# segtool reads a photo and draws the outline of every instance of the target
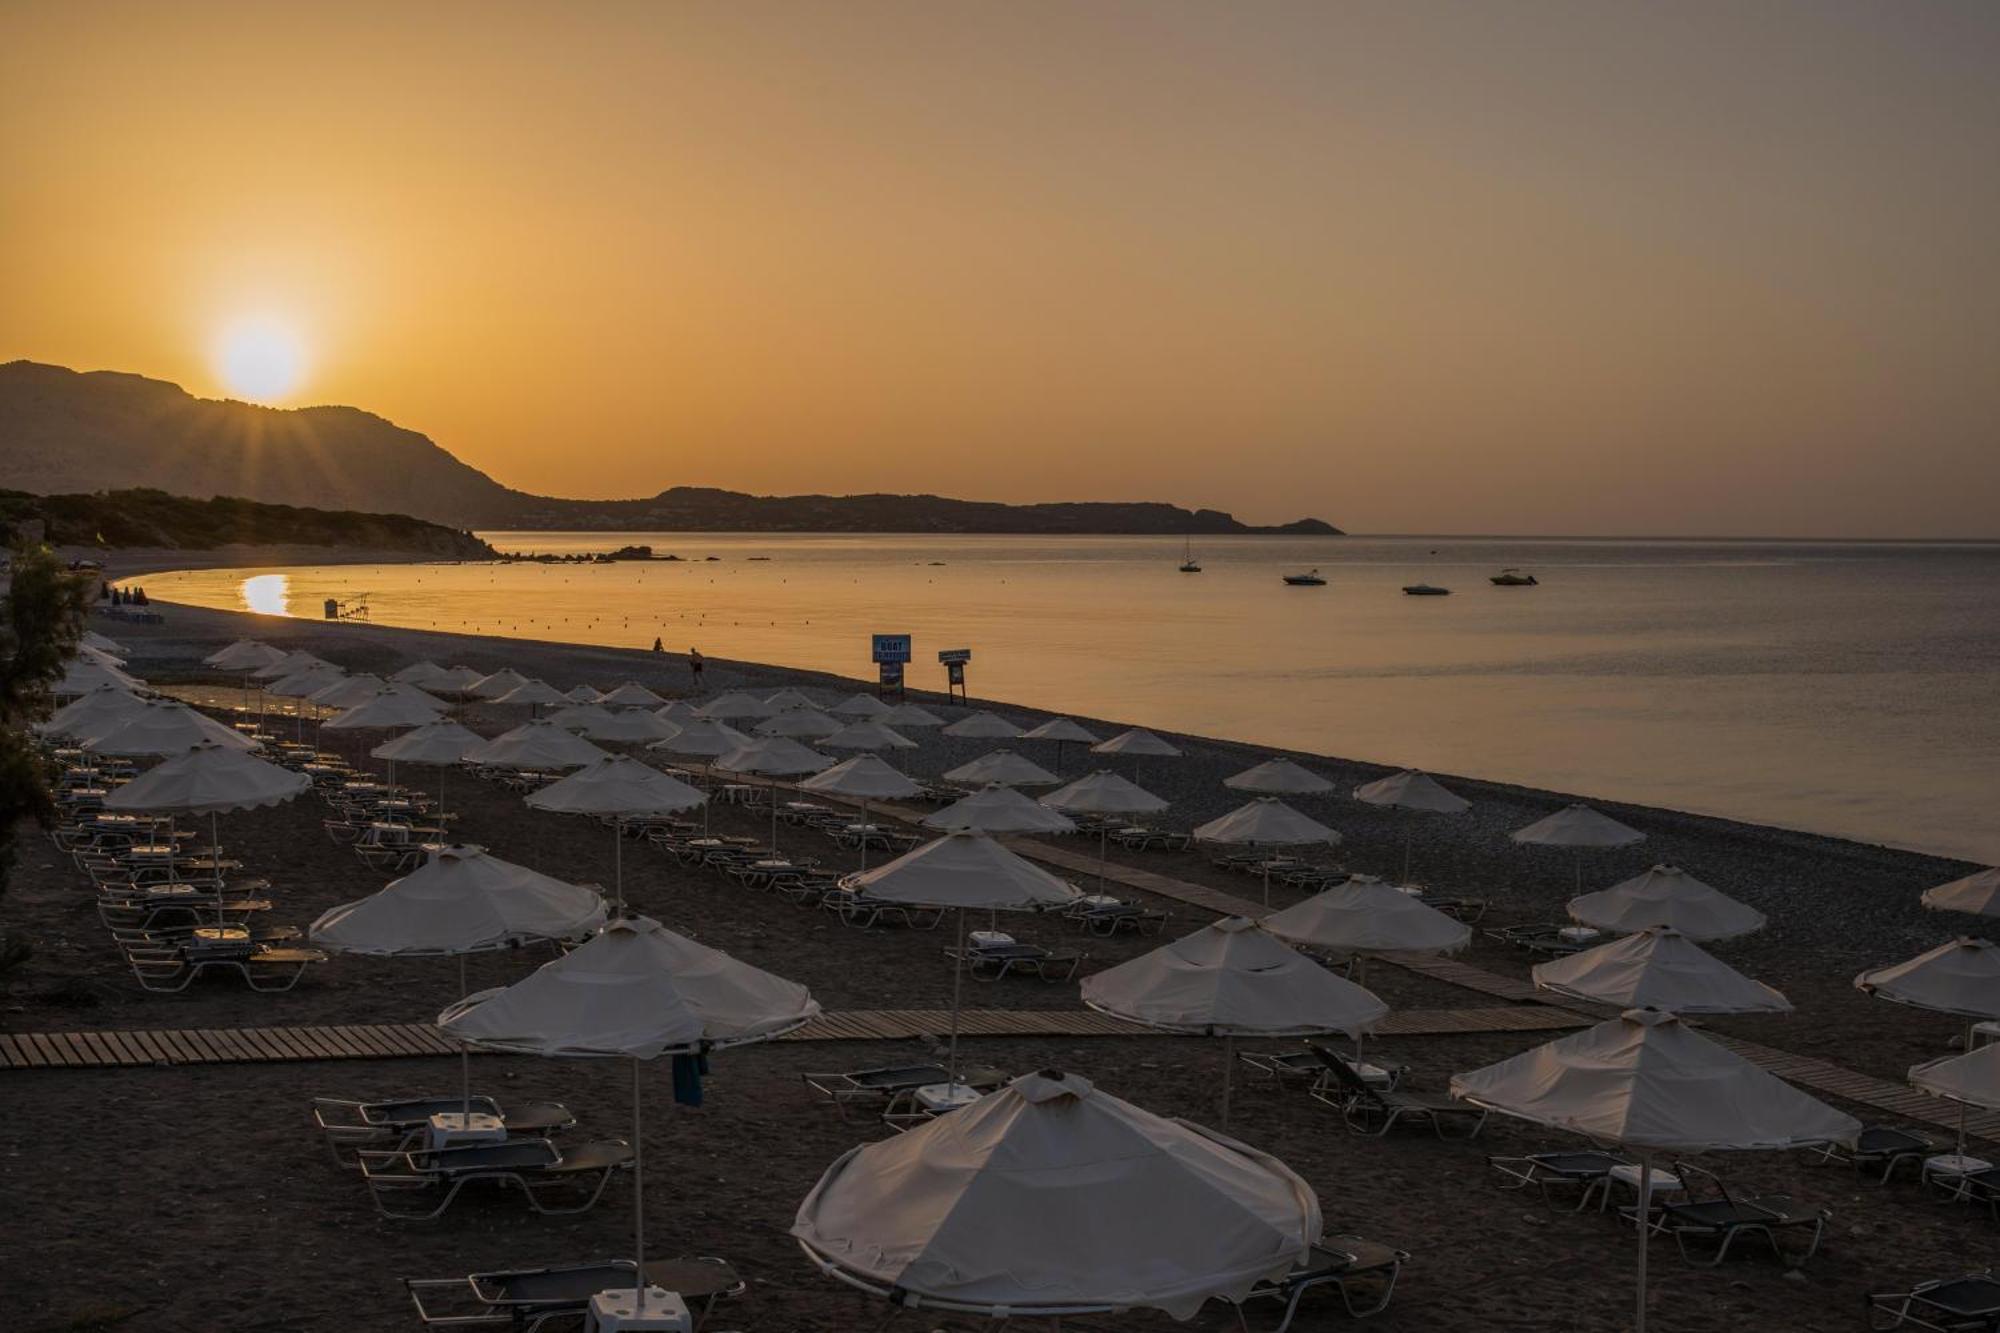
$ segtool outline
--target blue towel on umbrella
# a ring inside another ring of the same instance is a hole
[[[700,1107],[703,1098],[702,1079],[709,1071],[706,1054],[688,1055],[672,1056],[672,1073],[673,1099],[677,1104]]]

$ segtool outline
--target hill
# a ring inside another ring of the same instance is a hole
[[[280,409],[193,397],[175,384],[117,372],[82,372],[26,361],[0,364],[0,485],[43,495],[145,487],[194,497],[237,496],[266,503],[371,512],[393,511],[458,528],[1212,535],[1238,533],[1338,534],[1338,529],[1312,518],[1274,528],[1251,527],[1220,511],[1145,502],[1006,505],[922,495],[758,496],[704,487],[675,487],[639,500],[578,500],[537,496],[507,488],[419,434],[357,408],[338,406]]]
[[[496,556],[492,548],[471,534],[405,516],[266,504],[226,497],[198,501],[147,488],[86,495],[36,496],[16,491],[0,491],[0,538],[11,540],[20,525],[38,519],[44,526],[44,539],[57,546],[150,547],[198,551],[233,544],[323,546],[416,553],[448,559],[487,559]]]

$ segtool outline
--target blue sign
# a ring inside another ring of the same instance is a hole
[[[872,660],[877,663],[908,663],[912,658],[912,637],[907,634],[874,634],[872,638]]]

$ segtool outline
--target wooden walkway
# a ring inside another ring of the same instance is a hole
[[[103,1030],[0,1035],[0,1069],[87,1068],[455,1056],[459,1047],[431,1025],[408,1024],[204,1030]],[[1584,1020],[1547,1006],[1496,1006],[1469,1010],[1410,1010],[1392,1014],[1376,1029],[1379,1036],[1411,1036],[1500,1031],[1547,1031],[1581,1026]],[[1086,1010],[1003,1011],[973,1010],[960,1014],[960,1034],[969,1037],[1089,1037],[1158,1035],[1152,1030]],[[944,1037],[951,1027],[949,1010],[879,1010],[826,1013],[781,1041],[886,1041]]]

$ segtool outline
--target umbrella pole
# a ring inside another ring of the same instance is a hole
[[[1233,1070],[1233,1034],[1225,1034],[1224,1043],[1224,1057],[1225,1063],[1221,1099],[1221,1128],[1226,1132],[1229,1124],[1231,1087]]]
[[[462,1115],[461,1128],[470,1131],[470,1081],[469,1046],[460,1041],[462,1088]],[[458,957],[461,1001],[469,992],[467,977],[467,955],[461,952]]]
[[[1411,867],[1411,858],[1413,838],[1413,826],[1410,822],[1409,816],[1405,814],[1405,830],[1402,883],[1406,885],[1410,883]]]
[[[614,814],[614,869],[615,899],[617,907],[617,916],[622,919],[625,915],[622,887],[622,814]]]
[[[703,789],[706,798],[703,803],[703,816],[702,829],[704,837],[708,836],[710,829],[710,813],[713,803],[713,792],[711,767],[705,761],[702,765]]]
[[[774,783],[767,788],[771,807],[770,830],[770,845],[772,858],[776,859],[778,853],[777,806],[778,786]]]
[[[1098,891],[1100,895],[1104,893],[1108,852],[1108,823],[1100,827],[1100,863],[1098,881]]]
[[[647,1285],[644,1269],[643,1142],[640,1062],[636,1056],[632,1059],[633,1081],[634,1139],[633,1175],[635,1206],[635,1278],[637,1314],[644,1315]]]
[[[1265,907],[1270,906],[1269,890],[1270,868],[1267,860],[1262,875],[1262,900]]]
[[[865,872],[867,868],[870,830],[869,829],[869,812],[867,800],[865,798],[860,802],[862,816],[859,840],[860,846],[860,870]]]
[[[1647,1314],[1647,1286],[1648,1244],[1650,1236],[1651,1156],[1650,1152],[1641,1152],[1640,1157],[1640,1179],[1638,1189],[1637,1217],[1639,1240],[1635,1321],[1635,1333],[1644,1333]]]
[[[965,952],[966,929],[965,924],[965,909],[961,906],[957,912],[957,946],[954,957],[954,978],[951,1019],[948,1050],[948,1070],[947,1089],[955,1087],[956,1081],[958,1040],[963,974],[966,965]]]

